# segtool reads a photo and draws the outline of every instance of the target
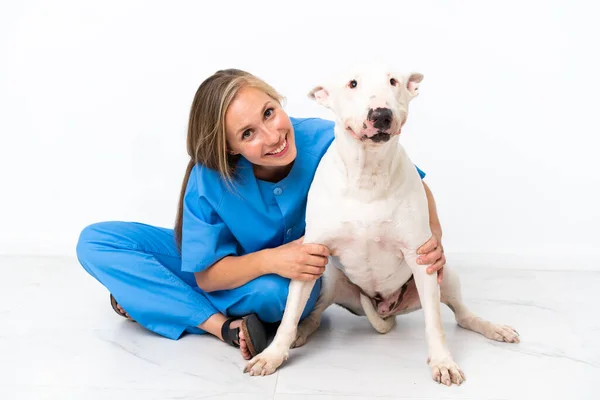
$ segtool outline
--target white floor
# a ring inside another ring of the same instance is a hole
[[[600,299],[600,272],[571,272],[486,269],[460,269],[464,296],[473,311],[490,320],[514,326],[522,336],[519,345],[493,342],[456,326],[450,311],[444,306],[442,310],[446,335],[455,359],[465,372],[467,380],[462,386],[444,387],[432,381],[426,362],[423,314],[419,312],[399,318],[396,326],[387,336],[376,333],[363,318],[356,317],[337,307],[328,309],[320,330],[303,348],[292,350],[290,359],[277,374],[266,377],[250,377],[242,373],[245,364],[236,350],[208,336],[189,335],[176,342],[165,339],[117,316],[110,307],[106,290],[85,272],[73,258],[51,258],[0,257],[0,399],[118,400],[165,399],[274,399],[278,400],[391,399],[598,399],[600,395],[593,387],[600,375],[600,315],[596,306]]]

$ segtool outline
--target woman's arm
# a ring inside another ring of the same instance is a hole
[[[429,213],[430,219],[430,226],[432,233],[436,235],[441,239],[442,235],[442,230],[438,215],[435,201],[432,193],[430,189],[427,184],[423,180],[423,184],[425,189],[428,202]]]
[[[446,259],[441,241],[442,235],[442,230],[437,211],[436,204],[431,191],[425,182],[423,182],[428,202],[430,228],[432,233],[432,237],[416,251],[420,255],[417,259],[418,264],[430,265],[427,269],[427,273],[431,274],[437,271],[438,275],[438,282],[441,283],[443,276],[443,268],[446,262]]]
[[[203,291],[208,292],[235,288],[243,285],[252,280],[269,272],[266,267],[268,264],[268,259],[266,255],[267,250],[263,250],[241,256],[227,256],[218,261],[204,271],[196,272],[195,276],[197,284]]]
[[[269,274],[276,274],[286,278],[306,281],[318,279],[323,273],[328,260],[329,251],[327,247],[317,244],[302,244],[304,237],[272,249],[266,249],[241,256],[226,256],[204,271],[195,273],[196,282],[200,288],[206,292],[236,288],[262,275]]]

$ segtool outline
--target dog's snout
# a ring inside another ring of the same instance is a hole
[[[370,109],[367,117],[369,121],[373,121],[374,128],[382,130],[389,129],[391,125],[393,116],[391,109],[387,108],[378,108],[374,109]]]

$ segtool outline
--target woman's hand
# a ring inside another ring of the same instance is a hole
[[[441,241],[441,234],[433,233],[431,238],[427,242],[417,249],[417,254],[420,254],[416,261],[420,264],[426,265],[431,264],[426,271],[429,275],[437,271],[438,275],[438,283],[441,284],[443,277],[443,268],[446,262],[446,259]]]
[[[273,249],[269,250],[268,258],[267,262],[270,263],[269,270],[271,272],[290,279],[306,281],[316,280],[321,277],[328,262],[328,257],[330,254],[328,247],[318,244],[303,244],[303,237]]]

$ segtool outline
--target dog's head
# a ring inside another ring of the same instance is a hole
[[[309,92],[309,98],[332,110],[339,124],[343,124],[346,132],[356,139],[368,143],[379,143],[386,142],[394,135],[399,135],[402,127],[407,119],[409,102],[418,95],[419,85],[423,78],[423,74],[417,73],[401,74],[382,67],[369,67],[356,70],[326,85],[318,86]]]

